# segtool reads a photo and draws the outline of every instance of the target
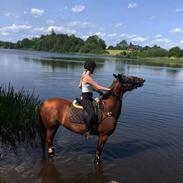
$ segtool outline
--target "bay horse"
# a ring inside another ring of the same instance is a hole
[[[110,87],[111,91],[107,92],[102,96],[101,100],[103,107],[101,114],[101,121],[97,127],[98,140],[96,148],[95,161],[98,165],[101,161],[100,157],[104,146],[108,138],[114,131],[116,127],[119,116],[120,116],[122,103],[122,98],[125,92],[129,91],[142,86],[145,80],[142,78],[131,76],[126,76],[122,74],[113,74],[115,79],[112,83]],[[73,123],[70,118],[70,112],[72,101],[66,99],[60,98],[52,98],[44,101],[43,102],[40,107],[39,113],[42,130],[45,133],[42,139],[45,144],[47,140],[48,151],[48,155],[53,155],[54,153],[53,142],[55,134],[57,130],[60,125],[76,133],[80,134],[84,134],[85,130],[85,122],[77,123]]]

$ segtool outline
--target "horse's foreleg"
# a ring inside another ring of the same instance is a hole
[[[108,137],[108,135],[106,134],[99,134],[98,142],[97,145],[96,150],[95,161],[96,165],[98,165],[102,162],[101,161],[100,157],[104,146],[106,141],[107,141]]]
[[[60,125],[57,125],[51,128],[47,129],[47,137],[48,151],[48,155],[50,156],[54,155],[54,151],[53,142],[55,134],[59,126]]]

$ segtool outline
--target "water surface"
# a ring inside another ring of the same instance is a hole
[[[143,87],[133,91],[124,96],[121,116],[120,116],[116,130],[109,139],[103,151],[103,166],[99,168],[94,168],[93,161],[97,137],[94,137],[88,141],[82,136],[73,133],[65,129],[60,127],[55,138],[55,144],[56,154],[53,161],[47,161],[42,159],[42,154],[41,149],[38,145],[33,148],[23,145],[18,148],[16,154],[8,149],[0,149],[0,182],[16,182],[20,181],[29,182],[43,182],[86,183],[84,182],[97,183],[115,181],[122,183],[155,183],[159,182],[174,183],[183,183],[183,114],[182,110],[183,106],[183,69],[179,68],[158,67],[127,64],[113,58],[102,57],[100,58],[72,55],[28,51],[8,50],[0,49],[0,84],[7,85],[9,82],[18,90],[22,88],[29,90],[34,90],[39,96],[41,100],[52,97],[62,97],[70,99],[74,99],[80,95],[80,90],[78,87],[80,76],[83,70],[83,61],[90,59],[97,59],[97,69],[94,75],[97,82],[105,86],[109,86],[113,79],[112,73],[123,73],[127,75],[132,75],[145,78],[146,81]]]

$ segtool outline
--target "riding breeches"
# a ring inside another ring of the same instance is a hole
[[[87,113],[87,115],[84,120],[86,124],[86,131],[89,131],[91,128],[93,120],[94,122],[95,117],[95,113],[94,108],[92,102],[93,99],[91,98],[85,99],[87,98],[83,97],[82,104],[82,105],[84,109]]]

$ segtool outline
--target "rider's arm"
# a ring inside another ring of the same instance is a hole
[[[91,76],[90,77],[89,75],[85,77],[83,81],[86,83],[90,84],[95,88],[93,89],[100,90],[105,90],[109,91],[110,89],[111,88],[104,87],[96,83]]]

